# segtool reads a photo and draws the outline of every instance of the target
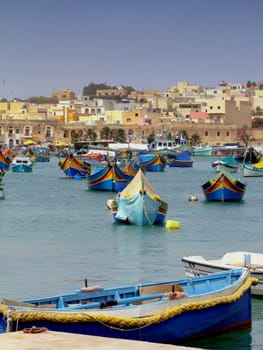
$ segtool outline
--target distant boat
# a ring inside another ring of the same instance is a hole
[[[8,332],[24,330],[35,332],[44,328],[50,331],[76,333],[96,336],[144,341],[154,343],[179,344],[183,342],[229,332],[251,329],[252,321],[251,298],[250,294],[251,286],[257,282],[256,278],[248,277],[249,273],[246,269],[236,269],[213,274],[198,278],[165,281],[161,282],[136,284],[109,288],[102,288],[98,285],[82,287],[70,293],[41,298],[34,298],[18,300],[3,299],[0,305],[0,328]],[[43,341],[41,336],[38,341]]]
[[[207,201],[217,201],[221,202],[232,201],[239,201],[243,199],[245,192],[246,188],[246,184],[240,181],[240,179],[232,177],[224,171],[221,171],[219,175],[215,178],[210,179],[202,185],[203,192]]]
[[[165,156],[166,165],[169,167],[192,167],[193,165],[193,158],[191,157],[191,153],[187,150],[182,150],[182,151],[175,153],[167,152],[167,154]]]
[[[139,157],[139,164],[140,168],[146,171],[149,171],[158,172],[164,171],[166,164],[165,158],[163,153],[148,153],[144,154],[141,154]]]
[[[6,155],[2,152],[0,150],[0,170],[9,170],[11,162],[12,162],[11,158],[7,155]]]
[[[213,161],[212,164],[213,169],[217,172],[220,172],[222,169],[231,172],[238,172],[236,171],[240,168],[240,164],[239,162],[235,160],[234,156],[230,155],[228,156],[226,156]]]
[[[91,167],[83,162],[77,159],[73,154],[69,153],[70,154],[67,154],[65,158],[61,159],[58,164],[62,171],[65,173],[66,177],[72,178],[77,177],[83,178],[89,176]]]
[[[11,164],[12,172],[21,173],[31,173],[33,169],[33,164],[30,158],[31,157],[23,156],[16,156],[13,160]]]
[[[200,145],[192,146],[192,154],[195,156],[211,156],[212,154],[212,147],[210,146],[208,146],[204,144],[198,144]]]
[[[246,177],[259,177],[263,176],[263,158],[256,163],[248,164],[250,163],[244,163],[243,166],[243,176]]]
[[[162,199],[159,196],[151,186],[141,169],[140,169],[132,180],[123,191],[118,194],[117,198],[112,201],[112,208],[113,216],[116,221],[121,223],[132,224],[140,226],[162,224],[164,221],[168,208],[168,204]]]
[[[261,148],[251,146],[247,148],[244,153],[236,156],[235,159],[239,162],[245,164],[251,164],[259,162],[262,157],[262,152]]]
[[[91,174],[87,177],[88,187],[91,190],[108,191],[119,192],[124,189],[133,177],[133,176],[129,174],[125,174],[123,170],[119,166],[114,163],[112,165],[109,161],[107,164],[102,167],[92,167]],[[95,171],[92,170],[95,169]]]

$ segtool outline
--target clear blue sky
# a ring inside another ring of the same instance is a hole
[[[130,85],[137,89],[158,89],[163,91],[181,81],[213,87],[223,80],[234,83],[252,81],[263,81],[263,0],[0,0],[0,97],[12,98],[16,97],[25,98],[33,96],[50,96],[53,90],[73,89],[77,95],[81,95],[83,87],[92,83],[105,83],[109,85]]]

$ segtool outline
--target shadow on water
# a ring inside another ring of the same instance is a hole
[[[219,350],[248,350],[252,349],[251,345],[252,341],[251,331],[241,331],[239,332],[233,332],[222,335],[215,336],[192,342],[183,343],[182,345],[186,346],[197,347],[204,349]],[[231,348],[229,347],[231,343]]]

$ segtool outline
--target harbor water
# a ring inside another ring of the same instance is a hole
[[[215,173],[211,166],[212,157],[194,157],[193,168],[166,168],[164,172],[147,172],[146,174],[153,187],[169,206],[166,219],[180,221],[180,229],[168,230],[165,226],[143,227],[120,225],[113,222],[113,217],[106,205],[107,200],[113,198],[116,194],[109,192],[89,191],[86,180],[67,179],[59,167],[57,157],[52,157],[49,163],[35,163],[32,173],[17,173],[7,172],[4,179],[5,200],[0,200],[0,298],[19,299],[37,297],[69,292],[83,286],[86,277],[90,286],[96,284],[106,287],[146,282],[153,282],[185,277],[181,259],[183,255],[202,255],[208,259],[219,258],[226,252],[240,250],[263,253],[262,226],[263,178],[243,178],[241,170],[236,174],[247,183],[246,193],[243,201],[234,203],[218,203],[206,202],[200,185]],[[253,298],[252,303],[253,310],[252,331],[236,332],[194,343],[188,345],[211,349],[229,349],[234,350],[263,349],[263,300]],[[188,201],[190,195],[196,195],[199,201]]]

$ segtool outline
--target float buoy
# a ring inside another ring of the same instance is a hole
[[[168,220],[166,223],[166,228],[169,229],[179,229],[180,227],[180,222],[171,220]]]
[[[113,200],[112,199],[108,199],[106,203],[106,207],[110,210],[112,209],[112,204]]]
[[[190,195],[188,199],[190,201],[198,201],[198,197],[194,195]]]

